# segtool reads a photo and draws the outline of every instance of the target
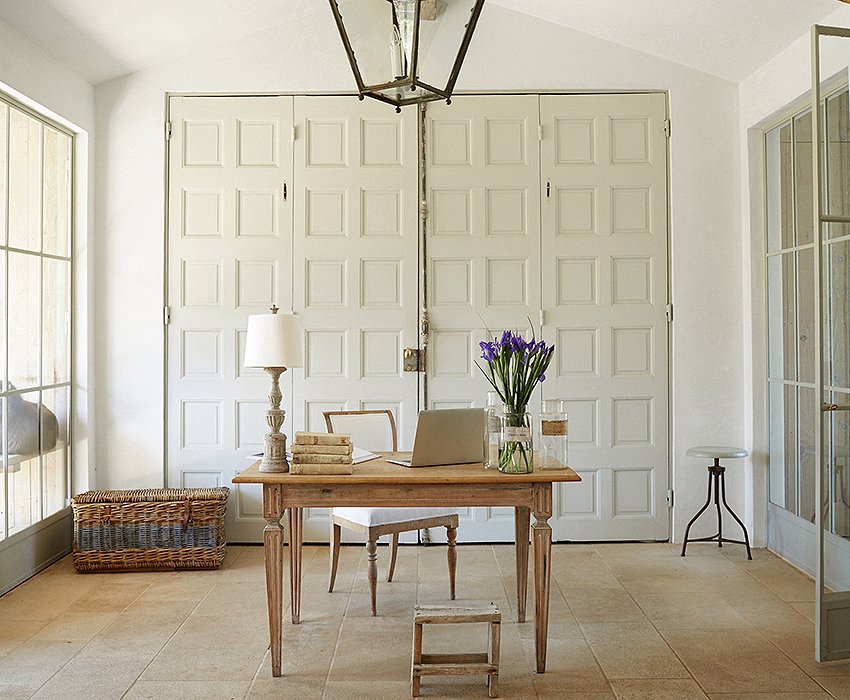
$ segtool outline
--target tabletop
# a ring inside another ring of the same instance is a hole
[[[409,458],[410,452],[378,453],[379,458],[354,465],[352,475],[308,475],[259,471],[259,460],[232,479],[232,483],[291,484],[479,484],[577,482],[582,480],[571,468],[555,469],[539,469],[527,474],[510,474],[500,472],[496,469],[485,469],[482,463],[461,464],[411,468],[387,462],[386,458]]]

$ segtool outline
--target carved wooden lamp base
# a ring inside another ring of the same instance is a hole
[[[259,467],[259,471],[264,472],[268,472],[289,473],[290,466],[286,456],[286,435],[282,433],[265,433],[265,443],[264,456]]]

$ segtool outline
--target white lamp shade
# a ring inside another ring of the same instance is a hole
[[[258,314],[249,316],[244,359],[244,367],[281,367],[290,368],[302,366],[302,334],[300,317],[292,314]]]

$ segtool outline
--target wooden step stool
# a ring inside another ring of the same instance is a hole
[[[486,674],[489,697],[494,698],[498,696],[501,613],[496,605],[491,604],[478,607],[439,606],[414,606],[414,628],[411,691],[413,697],[419,697],[421,677],[425,675],[463,675]],[[441,654],[422,654],[423,624],[476,623],[489,622],[489,651],[482,653]]]

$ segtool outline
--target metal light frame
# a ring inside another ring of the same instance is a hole
[[[465,27],[465,31],[445,88],[438,88],[420,80],[417,74],[419,59],[419,38],[422,0],[416,3],[413,39],[410,58],[407,64],[407,75],[385,83],[367,85],[364,81],[339,8],[337,0],[328,0],[356,82],[360,100],[369,97],[394,106],[399,113],[402,106],[417,104],[444,99],[450,104],[453,91],[484,4],[484,0],[476,0],[470,12],[470,17]],[[399,97],[395,99],[381,92],[390,89],[409,90],[411,97]],[[393,5],[393,20],[395,25],[395,10]],[[393,0],[386,0],[392,5]]]

